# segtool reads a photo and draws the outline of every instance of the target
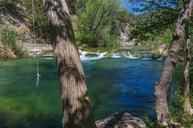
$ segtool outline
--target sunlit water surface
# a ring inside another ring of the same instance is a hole
[[[0,128],[57,128],[61,127],[61,109],[59,85],[57,75],[57,69],[53,58],[44,57],[38,59],[41,78],[40,84],[36,87],[36,60],[32,59],[23,59],[7,61],[1,61],[0,64]],[[84,68],[86,76],[90,98],[92,102],[95,119],[100,119],[113,113],[126,111],[137,117],[153,117],[154,113],[154,96],[153,94],[154,84],[159,78],[161,69],[163,62],[161,61],[145,60],[113,59],[100,59],[102,60],[83,61]]]

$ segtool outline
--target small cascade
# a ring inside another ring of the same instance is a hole
[[[128,54],[128,58],[131,59],[138,59],[140,57],[137,57],[133,56],[130,52],[126,53]]]
[[[164,59],[165,58],[161,57],[156,60],[160,61],[163,61]]]
[[[120,52],[115,52],[110,54],[110,58],[124,58],[133,59],[137,59],[140,57],[137,57],[133,56],[130,52],[126,52],[122,51],[124,52],[118,51]]]
[[[84,61],[97,60],[105,58],[110,58],[114,59],[123,58],[134,59],[138,59],[147,60],[151,58],[141,57],[136,57],[129,52],[116,52],[106,53],[108,52],[101,53],[97,52],[93,52],[78,50],[79,52],[81,61]],[[48,53],[43,56],[46,57],[42,59],[54,59],[53,55],[54,57],[53,53]],[[161,57],[160,60],[162,59]]]
[[[104,58],[104,56],[106,53],[107,52],[101,53],[93,52],[83,51],[79,50],[81,60],[84,61],[94,60],[98,60]],[[95,55],[93,56],[88,56],[90,55]]]
[[[122,56],[120,54],[116,53],[112,53],[111,57],[109,58],[121,58]]]

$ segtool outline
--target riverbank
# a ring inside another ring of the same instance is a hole
[[[79,47],[79,51],[80,55],[83,59],[89,59],[111,58],[127,58],[132,59],[143,58],[162,59],[167,55],[166,51],[164,51],[164,54],[158,50],[152,50],[150,46],[129,46],[131,47],[127,47],[109,48],[99,48]],[[23,43],[23,45],[27,50],[27,54],[29,57],[38,56],[53,56],[52,49],[52,45],[50,44],[43,44],[27,43]]]

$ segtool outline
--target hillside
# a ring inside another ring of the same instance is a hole
[[[19,48],[24,56],[27,55],[32,56],[36,54],[40,54],[43,52],[52,50],[52,49],[51,45],[42,38],[33,38],[32,25],[26,15],[24,6],[22,6],[19,4],[6,4],[3,6],[1,6],[0,11],[0,22],[1,36],[2,38],[4,34],[8,36],[4,36],[5,40],[3,43],[3,39],[1,39],[2,44],[4,43],[8,43],[9,42],[9,38],[14,38],[11,36],[15,35],[15,40],[13,40],[13,43],[17,43],[16,44]],[[11,49],[13,55],[7,55],[1,49],[1,53],[6,59],[6,55],[8,57],[8,58],[12,56],[14,59],[16,56],[20,56],[21,55],[17,55],[17,52],[13,50],[15,49],[9,47],[8,49]],[[2,33],[5,32],[7,33]],[[10,34],[13,33],[15,34]]]

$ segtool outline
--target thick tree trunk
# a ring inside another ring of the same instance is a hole
[[[190,75],[189,70],[190,72],[190,66],[192,59],[191,54],[191,50],[190,39],[187,40],[186,53],[186,62],[184,70],[184,102],[183,106],[184,112],[185,112],[191,115],[193,114],[193,110],[191,106],[190,97],[189,99],[190,89]]]
[[[90,103],[87,92],[87,89],[84,74],[79,55],[75,44],[75,40],[71,22],[69,10],[65,0],[44,0],[44,2],[48,17],[50,23],[51,37],[53,44],[54,51],[58,68],[60,82],[61,88],[61,96],[63,108],[63,128],[96,128],[92,115]]]
[[[176,29],[173,36],[173,41],[171,47],[169,51],[169,54],[166,60],[165,61],[164,66],[162,70],[160,81],[156,83],[155,89],[156,103],[156,109],[157,119],[160,124],[166,127],[172,127],[172,121],[170,117],[169,108],[168,110],[167,95],[168,89],[170,82],[171,81],[173,72],[181,53],[182,53],[185,43],[186,43],[187,35],[186,31],[187,27],[187,22],[191,14],[193,7],[193,0],[188,0],[185,7],[184,8],[178,18],[176,26]]]

